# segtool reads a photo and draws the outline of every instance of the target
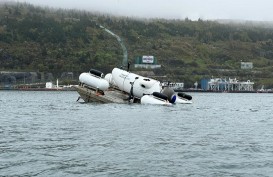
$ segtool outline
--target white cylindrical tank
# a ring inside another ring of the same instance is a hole
[[[104,79],[108,81],[110,85],[116,86],[116,84],[112,77],[112,75],[113,74],[109,73],[105,75]]]
[[[127,71],[119,69],[120,68],[114,68],[112,71],[112,78],[119,89],[128,93],[130,93],[132,85],[133,85],[133,96],[141,98],[143,95],[147,94],[151,94],[154,92],[160,92],[161,88],[160,82],[156,80],[148,78],[146,78],[136,74],[127,72]]]
[[[116,84],[116,85],[119,89],[128,93],[130,92],[131,86],[130,82],[134,82],[136,77],[140,77],[140,76],[133,73],[130,73],[124,70],[122,70],[118,68],[114,68],[112,71],[112,78]]]
[[[109,85],[108,81],[100,77],[95,76],[89,73],[82,73],[79,77],[80,82],[81,82],[92,87],[96,89],[102,90],[103,91],[108,89],[109,87]]]
[[[140,77],[140,78],[136,80],[133,86],[133,94],[138,97],[142,97],[144,95],[148,94],[152,94],[154,92],[160,92],[161,90],[161,86],[160,82],[152,79],[148,79],[143,77]]]

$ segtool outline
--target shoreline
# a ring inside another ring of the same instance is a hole
[[[0,88],[0,91],[76,91],[76,89],[72,87],[73,88]],[[182,90],[176,89],[173,91],[178,92],[191,92],[208,93],[273,93],[273,91],[222,91],[204,90],[198,90],[184,89]]]
[[[252,91],[222,91],[206,90],[190,90],[192,89],[178,90],[179,89],[175,90],[177,89],[173,90],[176,92],[194,92],[209,93],[273,93],[273,91],[254,91],[256,90]]]
[[[64,88],[0,88],[0,91],[77,91],[73,88],[68,88],[70,89]]]

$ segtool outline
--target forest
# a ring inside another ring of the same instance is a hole
[[[134,63],[136,56],[151,55],[156,57],[158,62],[162,67],[152,71],[157,75],[165,75],[171,82],[184,82],[186,87],[193,87],[194,82],[199,82],[203,78],[219,77],[226,78],[236,78],[243,81],[250,80],[255,82],[255,88],[264,85],[268,88],[273,88],[273,24],[264,22],[252,22],[248,21],[240,23],[225,21],[210,21],[201,19],[194,21],[187,18],[182,20],[150,19],[143,19],[124,17],[120,17],[104,14],[100,14],[84,11],[46,8],[24,3],[1,3],[0,8],[0,71],[21,71],[50,72],[57,76],[64,72],[72,72],[76,74],[87,71],[93,68],[100,70],[106,73],[110,72],[115,67],[120,67],[123,57],[123,51],[116,38],[110,35],[100,28],[100,24],[109,29],[122,38],[127,49],[129,62]],[[253,63],[253,69],[241,69],[241,61]],[[132,67],[131,70],[138,70]]]

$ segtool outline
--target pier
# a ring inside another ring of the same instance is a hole
[[[233,79],[229,78],[228,80],[220,78],[213,78],[215,79],[206,80],[205,79],[201,85],[202,85],[202,89],[205,90],[209,91],[213,91],[220,92],[218,91],[235,92],[252,92],[254,91],[253,87],[254,83],[249,80],[245,81],[240,81],[235,78],[236,79]]]

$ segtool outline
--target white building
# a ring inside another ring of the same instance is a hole
[[[46,82],[46,88],[48,89],[52,89],[54,86],[52,82]]]
[[[220,78],[213,78],[215,79],[210,79],[210,81],[208,83],[208,90],[217,91],[226,91],[230,92],[235,91],[253,91],[253,88],[254,82],[249,81],[251,80],[245,81],[238,81],[235,77],[235,79],[228,78],[230,79],[228,80]]]
[[[136,58],[134,66],[136,68],[144,68],[149,69],[162,68],[160,67],[162,66],[157,64],[157,60],[154,56],[144,55],[145,56],[140,56],[136,57]]]
[[[241,62],[241,69],[252,69],[253,67],[253,63],[251,62]]]

